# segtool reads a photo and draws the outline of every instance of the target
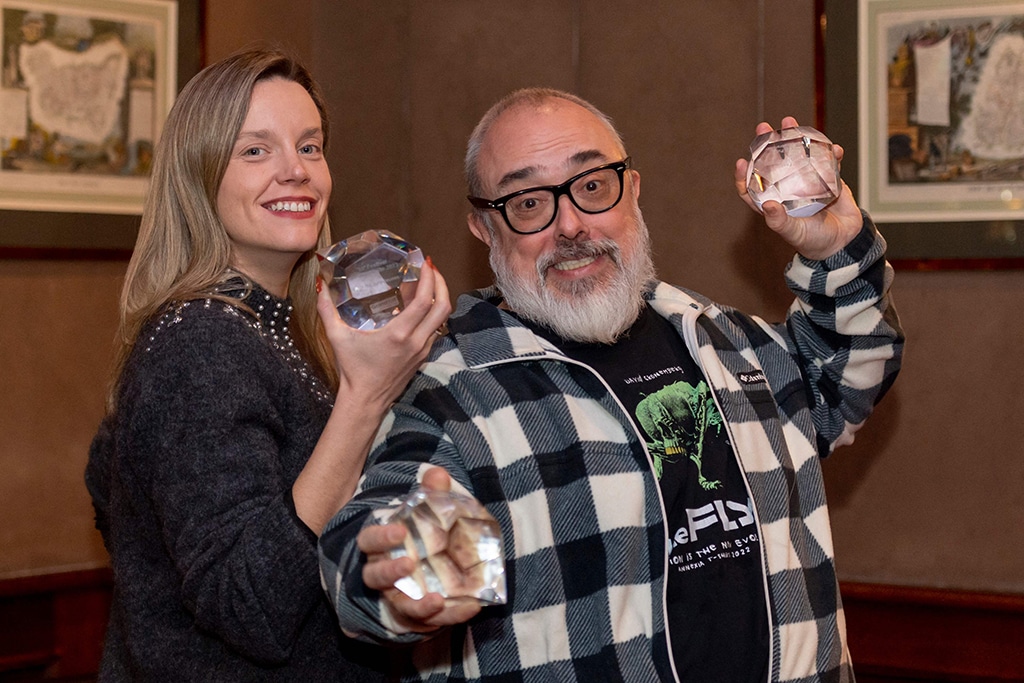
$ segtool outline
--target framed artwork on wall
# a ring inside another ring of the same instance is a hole
[[[860,114],[859,147],[865,158],[860,167],[860,200],[879,221],[1024,220],[1024,2],[970,2],[861,0],[858,59],[860,67],[858,87]]]
[[[842,172],[862,207],[869,211],[889,240],[891,258],[905,267],[932,268],[1024,267],[1024,2],[1017,0],[860,0],[856,3],[825,0],[825,124],[831,139],[847,142]]]
[[[127,254],[133,244],[148,183],[154,146],[178,88],[199,69],[199,0],[0,0],[0,256],[91,257]]]

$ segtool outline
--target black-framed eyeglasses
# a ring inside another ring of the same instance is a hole
[[[541,232],[553,223],[557,214],[559,198],[567,194],[574,206],[586,214],[597,214],[610,210],[618,204],[623,194],[623,173],[630,165],[631,156],[625,159],[586,170],[557,185],[526,188],[492,200],[471,196],[466,197],[474,207],[484,210],[494,210],[500,212],[509,228],[515,233],[525,235]]]

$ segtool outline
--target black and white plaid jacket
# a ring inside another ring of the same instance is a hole
[[[658,486],[642,438],[604,381],[591,368],[571,360],[497,307],[501,294],[492,289],[461,296],[448,330],[382,427],[357,496],[327,526],[321,540],[322,577],[344,630],[373,641],[416,643],[406,680],[503,681],[649,681],[675,679],[665,629],[666,530]],[[888,294],[893,271],[883,259],[885,243],[866,217],[863,230],[845,250],[820,263],[796,257],[787,269],[787,282],[797,296],[784,324],[773,325],[663,283],[652,283],[648,304],[677,328],[712,388],[746,479],[759,524],[772,632],[772,681],[852,681],[819,458],[850,440],[898,373],[904,337]],[[375,594],[362,587],[355,535],[382,510],[409,491],[427,466],[443,466],[497,518],[504,534],[509,598],[507,606],[486,608],[471,622],[428,638],[399,629]]]

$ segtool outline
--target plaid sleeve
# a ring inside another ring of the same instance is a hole
[[[363,585],[362,573],[365,557],[356,545],[356,536],[366,526],[378,523],[422,478],[423,472],[431,466],[444,467],[453,478],[453,488],[464,485],[466,477],[449,440],[445,439],[435,423],[409,401],[404,400],[394,406],[380,428],[375,446],[368,460],[366,470],[355,495],[325,527],[319,542],[320,568],[323,585],[336,612],[341,626],[349,635],[373,642],[409,643],[423,640],[424,635],[406,631],[392,621],[379,593]]]
[[[899,370],[904,342],[904,334],[891,299],[890,289],[894,271],[884,258],[886,243],[865,212],[862,230],[843,250],[823,261],[811,261],[797,255],[786,270],[787,282],[797,297],[790,309],[786,324],[799,363],[814,397],[812,415],[818,434],[818,452],[825,456],[838,446],[852,442],[854,434],[892,384]]]

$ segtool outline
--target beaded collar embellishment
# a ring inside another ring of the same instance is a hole
[[[282,358],[318,402],[333,405],[334,398],[329,389],[314,372],[295,346],[289,328],[293,307],[290,301],[277,298],[256,285],[234,278],[219,288],[219,293],[238,298],[241,304],[246,305],[256,314],[256,318],[240,307],[217,299],[182,301],[167,309],[158,321],[148,341],[152,342],[161,330],[181,322],[188,307],[201,305],[206,310],[220,306],[223,311],[244,321],[262,337]],[[146,351],[151,351],[148,345]]]

